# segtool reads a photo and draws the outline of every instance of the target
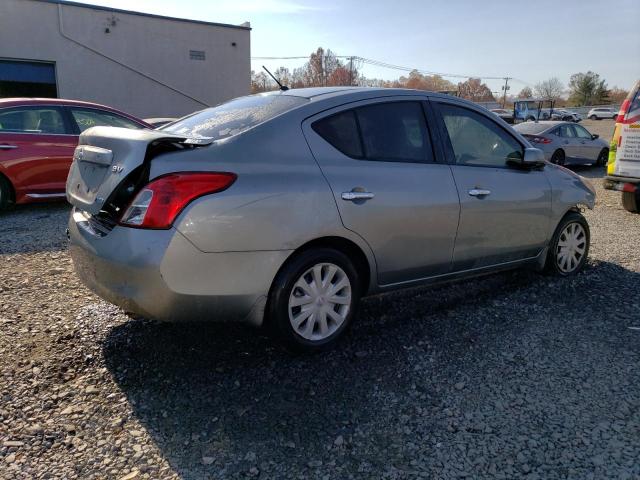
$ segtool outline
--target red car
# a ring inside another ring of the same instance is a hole
[[[98,104],[71,100],[44,98],[0,98],[0,210],[13,203],[19,204],[65,197],[65,183],[80,133],[90,127],[97,126],[114,126],[139,129],[153,127],[141,120],[118,110]]]

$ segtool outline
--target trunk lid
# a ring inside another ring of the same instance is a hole
[[[100,212],[109,198],[132,172],[151,160],[150,146],[166,143],[174,145],[178,148],[184,148],[188,146],[205,145],[211,142],[206,139],[192,139],[155,130],[140,130],[112,127],[94,127],[83,132],[76,147],[66,186],[67,199],[73,205],[84,211],[94,215]]]

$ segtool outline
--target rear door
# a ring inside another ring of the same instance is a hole
[[[561,124],[558,128],[558,134],[562,148],[565,152],[565,156],[568,161],[575,161],[580,159],[580,145],[575,132],[571,124]]]
[[[454,271],[467,270],[514,261],[536,256],[545,246],[549,229],[551,206],[551,187],[543,171],[512,167],[508,160],[522,159],[524,147],[518,139],[482,111],[442,99],[435,101],[439,115],[441,129],[446,140],[453,173],[460,197],[461,207],[460,222],[454,251],[453,264]]]
[[[5,173],[13,183],[19,200],[24,195],[34,198],[46,198],[63,194],[67,175],[78,137],[73,134],[72,128],[64,114],[63,109],[57,106],[24,106],[0,110],[0,162]]]
[[[344,226],[360,235],[371,247],[376,259],[379,285],[386,285],[415,280],[449,272],[459,214],[459,201],[450,167],[444,162],[442,153],[434,145],[423,97],[389,97],[350,104],[316,115],[303,123],[303,130],[314,155],[333,192]]]

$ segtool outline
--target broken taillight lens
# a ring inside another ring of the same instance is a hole
[[[189,203],[200,197],[225,190],[234,183],[237,177],[235,174],[226,172],[180,172],[165,175],[154,180],[144,187],[135,197],[126,210],[120,221],[122,225],[132,227],[154,229],[169,229],[177,217]]]

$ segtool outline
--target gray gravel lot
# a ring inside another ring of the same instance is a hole
[[[599,194],[596,210],[585,213],[592,228],[592,249],[587,270],[573,279],[553,279],[522,270],[446,286],[403,292],[367,299],[349,336],[336,351],[313,357],[292,357],[250,327],[210,323],[175,325],[128,319],[122,312],[93,296],[76,280],[65,247],[66,205],[22,207],[0,217],[0,477],[8,479],[37,478],[175,478],[194,479],[245,478],[412,479],[417,478],[640,479],[640,328],[640,297],[640,215],[630,215],[621,208],[619,194],[600,189],[601,171],[585,167],[578,172],[594,178]]]

